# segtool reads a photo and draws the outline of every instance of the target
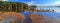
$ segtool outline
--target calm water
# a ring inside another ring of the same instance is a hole
[[[43,15],[51,18],[52,21],[53,19],[53,23],[58,23],[56,22],[60,21],[60,13],[54,12],[33,12],[33,14],[42,14]],[[30,12],[22,12],[22,15],[23,13],[26,17],[27,22],[30,21],[29,18]]]
[[[33,12],[33,14],[39,14],[50,17],[56,18],[60,18],[60,13],[54,12]],[[29,17],[30,12],[22,12],[22,14],[23,14],[27,17]]]
[[[47,10],[45,9],[55,10],[55,12],[34,12],[31,14],[39,14],[52,18],[53,22],[54,23],[58,23],[56,22],[60,23],[60,7],[39,7],[35,9],[40,10]],[[28,18],[31,12],[20,12],[26,16],[27,21],[29,21],[29,18]]]
[[[36,10],[54,10],[56,12],[60,12],[60,7],[37,7]]]
[[[29,15],[32,13],[33,14],[39,14],[52,18],[51,20],[53,20],[53,23],[58,23],[56,22],[60,23],[60,8],[58,7],[39,7],[35,9],[40,10],[40,9],[43,10],[50,9],[51,10],[55,10],[55,12],[32,12],[34,13],[30,12],[20,12],[26,16],[26,20],[25,18],[26,22],[30,21],[29,19]],[[8,22],[8,23],[12,20],[14,19],[10,19],[6,20],[6,19],[2,21],[4,22],[0,21],[0,23],[6,23],[7,20]],[[50,21],[49,23],[51,23]]]
[[[49,9],[52,10],[56,10],[53,12],[33,12],[33,14],[40,14],[50,17],[56,17],[54,18],[59,17],[60,17],[60,7],[38,7],[35,9],[40,10],[45,10]],[[31,12],[20,12],[23,14],[28,17]]]

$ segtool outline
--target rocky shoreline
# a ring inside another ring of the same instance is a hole
[[[9,21],[12,23],[48,23],[52,21],[48,19],[45,20],[45,16],[36,14],[30,14],[29,16],[29,20],[31,21],[26,22],[26,16],[20,13],[14,12],[3,12],[5,13],[0,13],[0,21],[5,20],[3,19],[10,19],[8,18],[13,19],[13,21],[11,20]],[[47,18],[47,17],[46,16],[46,18]],[[8,21],[9,20],[7,20],[7,21]],[[48,21],[49,22],[47,22],[47,21]],[[1,23],[2,23],[2,22],[1,21]]]

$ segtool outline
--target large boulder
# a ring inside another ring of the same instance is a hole
[[[0,15],[0,19],[3,20],[7,19],[8,22],[10,19],[10,23],[23,23],[25,18],[26,17],[22,14],[15,12],[4,12],[4,13]]]

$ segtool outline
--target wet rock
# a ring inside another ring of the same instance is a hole
[[[32,22],[33,23],[44,23],[44,16],[42,15],[34,14],[30,14],[30,18]]]
[[[30,14],[30,19],[32,22],[33,23],[55,23],[53,18],[42,15],[38,14],[40,15],[36,14]]]
[[[45,16],[45,23],[55,23],[54,18]]]
[[[8,17],[17,18],[21,18],[22,20],[25,19],[25,16],[22,14],[14,12],[5,12],[4,15]]]
[[[14,20],[13,21],[13,23],[23,23],[25,18],[26,17],[22,14],[15,12],[6,12],[1,15],[0,16],[1,16],[0,19],[6,19],[12,21],[10,19]]]

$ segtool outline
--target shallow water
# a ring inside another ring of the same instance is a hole
[[[55,18],[60,17],[60,13],[54,12],[33,12],[32,14],[39,14],[50,17],[54,17]],[[30,14],[32,13],[30,12],[22,12],[22,14],[24,14],[27,18],[29,15]]]
[[[51,20],[53,20],[53,23],[60,23],[59,20],[60,22],[60,13],[54,12],[34,12],[31,14],[40,14],[45,16],[50,17]],[[32,13],[30,12],[22,12],[22,15],[23,13],[26,17],[27,21],[29,21],[29,15]],[[51,23],[51,22],[50,21],[50,23]]]
[[[44,16],[49,17],[49,19],[53,21],[54,22],[53,23],[59,23],[60,23],[60,13],[54,12],[20,12],[26,16],[25,22],[30,23],[31,19],[30,21],[29,16],[31,14],[39,14]],[[5,20],[0,21],[0,23],[8,23],[13,20],[15,19],[9,18],[7,19],[3,19]],[[52,23],[53,22],[50,22],[48,23]],[[47,19],[46,18],[46,20],[47,20]]]
[[[38,10],[54,10],[56,12],[60,12],[60,7],[50,6],[52,7],[48,6],[50,7],[39,6],[35,9]]]

